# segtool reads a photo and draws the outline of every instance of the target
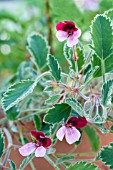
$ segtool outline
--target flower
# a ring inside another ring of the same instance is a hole
[[[46,137],[43,132],[38,131],[34,130],[32,130],[31,133],[33,141],[33,142],[28,143],[23,146],[20,148],[19,149],[20,154],[23,156],[27,156],[31,154],[31,153],[35,151],[35,156],[38,157],[44,157],[44,156],[46,153],[46,149],[50,146],[52,142],[50,138]]]
[[[67,38],[68,38],[67,42],[67,46],[70,47],[72,47],[78,43],[78,38],[81,34],[81,30],[76,27],[74,23],[75,22],[69,21],[65,21],[63,22],[59,22],[56,26],[57,33],[56,34],[57,39],[61,42],[65,40]]]
[[[77,128],[81,128],[87,125],[87,121],[85,117],[78,117],[78,118],[74,116],[71,116],[63,126],[64,127],[62,127],[58,130],[56,134],[57,138],[61,141],[62,141],[65,135],[66,139],[66,140],[68,144],[72,144],[80,139],[81,134],[80,134],[79,130],[75,129]]]

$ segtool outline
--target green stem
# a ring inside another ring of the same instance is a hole
[[[2,124],[2,125],[6,123],[7,122],[7,118],[5,117],[1,119],[0,120],[0,124]]]
[[[87,156],[96,156],[98,154],[96,153],[90,152],[88,153],[78,153],[74,154],[76,153],[70,154],[68,155],[72,156],[80,156],[78,157]],[[54,154],[57,156],[63,156],[65,154],[56,153],[58,154]]]
[[[59,168],[48,155],[45,155],[44,158],[57,170],[61,170]]]
[[[41,110],[39,109],[29,109],[22,112],[22,113],[29,112],[35,112],[37,113],[30,114],[21,118],[18,118],[18,121],[22,121],[28,119],[33,116],[35,115],[39,115],[39,114],[47,112],[50,108],[46,108]]]
[[[36,170],[34,165],[31,159],[30,164],[32,170]]]
[[[74,46],[72,49],[73,51],[73,55],[75,59],[76,57],[76,61],[74,60],[76,72],[76,77],[78,78],[79,73],[78,72],[78,67],[77,58]],[[79,87],[79,82],[80,81],[76,80],[76,87]]]
[[[3,128],[4,131],[6,135],[8,143],[7,150],[3,161],[2,165],[5,166],[10,155],[10,149],[13,143],[11,134],[10,133],[6,128]]]
[[[101,61],[102,69],[102,71],[103,83],[105,83],[105,66],[103,58]]]
[[[22,132],[22,129],[19,129],[20,137],[22,144],[23,146],[25,144],[24,139]]]

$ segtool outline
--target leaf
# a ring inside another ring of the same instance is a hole
[[[17,120],[20,112],[19,107],[16,105],[12,107],[8,110],[6,112],[7,119],[12,120]]]
[[[16,170],[16,166],[14,162],[11,160],[9,160],[10,165],[11,169],[12,170]]]
[[[89,80],[90,79],[93,77],[94,73],[98,70],[99,66],[95,66],[95,67],[88,72],[87,72],[84,83],[87,83]]]
[[[105,15],[111,19],[112,21],[113,19],[113,9],[109,9],[109,10],[104,12],[104,16]],[[111,1],[112,1],[113,0],[111,0]],[[113,2],[112,3],[113,5]],[[113,23],[112,24],[113,26]]]
[[[110,20],[104,15],[96,15],[96,16],[93,21],[91,27],[91,33],[93,45],[93,48],[97,55],[101,60],[105,60],[111,53],[112,43],[113,42],[112,39],[112,28]]]
[[[67,155],[65,156],[64,156],[60,158],[57,159],[56,163],[59,164],[65,162],[67,162],[71,160],[75,160],[73,159],[76,157]]]
[[[86,162],[77,162],[76,164],[72,165],[68,168],[66,169],[69,170],[98,170],[100,169],[96,166],[98,165],[88,163]]]
[[[105,106],[107,103],[109,99],[111,90],[112,90],[113,86],[113,80],[109,80],[105,83],[104,84],[102,90],[102,104]]]
[[[89,125],[88,125],[84,127],[84,131],[85,131],[87,135],[92,148],[92,151],[96,152],[97,151],[98,151],[100,145],[100,141],[99,136],[95,129]]]
[[[33,119],[35,126],[36,131],[37,130],[40,130],[41,126],[41,120],[39,116],[35,115],[34,114]]]
[[[0,131],[0,159],[2,157],[4,146],[4,138],[3,133],[1,128]]]
[[[67,98],[66,101],[66,103],[72,107],[72,109],[76,111],[80,116],[84,116],[85,114],[85,112],[81,104],[73,98]]]
[[[46,40],[42,35],[38,33],[33,33],[35,34],[30,35],[27,40],[27,48],[31,55],[33,59],[35,64],[36,64],[37,68],[41,69],[45,66],[47,62],[46,63],[47,56],[49,52],[49,48]]]
[[[55,81],[59,82],[61,78],[61,69],[58,63],[58,61],[53,57],[55,56],[49,55],[49,59],[48,57],[50,71]]]
[[[93,50],[95,51],[96,55],[93,56],[92,64],[94,68],[94,66],[98,66],[101,68],[95,73],[94,77],[98,77],[102,75],[103,70],[105,70],[105,73],[108,72],[112,71],[113,65],[111,61],[113,58],[111,54],[113,53],[112,46],[113,39],[112,32],[112,28],[110,19],[108,18],[104,15],[97,15],[92,23],[91,28],[91,33],[93,45]]]
[[[93,55],[92,65],[93,69],[95,66],[99,66],[98,70],[95,72],[93,76],[95,77],[99,77],[102,76],[102,69],[101,60],[97,57],[96,53],[95,55]],[[104,61],[104,65],[105,73],[107,73],[113,71],[113,54],[112,54]]]
[[[34,80],[36,78],[37,74],[33,67],[34,64],[30,61],[28,60],[29,61],[25,61],[20,64],[18,68],[18,72],[17,73],[19,81],[26,80],[31,79],[29,80]]]
[[[103,134],[105,134],[109,133],[109,130],[106,129],[104,125],[105,124],[95,124],[97,123],[94,124],[96,128],[100,130]]]
[[[58,123],[63,120],[66,121],[70,115],[71,109],[71,108],[68,104],[64,103],[60,103],[62,104],[55,104],[53,108],[49,110],[44,118],[44,121],[50,123],[54,123],[52,124],[57,123]]]
[[[113,143],[109,143],[111,144],[108,146],[104,146],[101,150],[100,149],[99,156],[104,163],[105,161],[105,165],[111,166],[110,167],[110,169],[113,169]]]
[[[25,80],[20,82],[15,83],[9,87],[7,91],[4,94],[2,100],[2,105],[5,111],[9,110],[12,107],[17,104],[27,96],[31,93],[33,92],[35,85],[36,87],[37,82],[36,82],[29,80]]]
[[[77,64],[78,62],[78,71],[80,71],[81,70],[83,65],[84,65],[84,54],[83,50],[82,50],[78,47],[77,49],[76,47],[76,51],[78,56]]]
[[[51,97],[45,101],[45,104],[53,103],[57,101],[62,95],[61,93],[61,95],[59,94],[57,95],[55,95]]]
[[[72,52],[71,47],[70,49],[67,45],[67,43],[65,43],[64,46],[63,50],[64,54],[65,57],[70,66],[70,70],[71,69],[75,71],[75,65],[74,61],[72,57]]]
[[[48,156],[50,154],[54,154],[56,151],[56,149],[54,148],[49,148],[47,151]]]
[[[19,169],[22,170],[26,167],[29,162],[34,158],[35,154],[33,153],[31,154],[22,161],[22,164],[21,164]]]

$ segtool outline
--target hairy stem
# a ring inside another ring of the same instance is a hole
[[[55,169],[56,170],[61,170],[59,168],[48,155],[45,155],[44,157]]]
[[[103,58],[101,61],[102,69],[102,73],[103,83],[105,83],[105,66]]]

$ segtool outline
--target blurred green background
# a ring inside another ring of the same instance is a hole
[[[86,46],[86,42],[90,42],[90,25],[91,21],[97,13],[102,13],[106,10],[113,8],[113,0],[98,0],[98,9],[94,10],[84,8],[83,0],[0,0],[0,80],[1,82],[10,75],[11,75],[17,71],[19,65],[22,61],[29,60],[30,57],[26,49],[27,36],[32,32],[38,32],[44,35],[48,40],[51,47],[51,51],[59,61],[59,63],[63,66],[64,72],[66,67],[66,62],[64,58],[62,51],[64,43],[59,43],[55,36],[55,26],[57,22],[67,20],[71,20],[75,22],[77,26],[82,30],[82,34],[81,39],[82,44]],[[91,1],[93,0],[88,0]]]

